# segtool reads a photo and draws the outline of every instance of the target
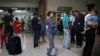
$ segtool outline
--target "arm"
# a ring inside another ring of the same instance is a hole
[[[97,26],[99,24],[96,22],[89,21],[88,20],[87,25],[92,26]]]
[[[11,14],[9,17],[10,22],[10,26],[13,26],[14,22],[13,21],[13,16]]]
[[[90,17],[87,23],[87,25],[92,26],[97,26],[98,24],[98,17]]]
[[[50,22],[48,22],[50,27],[52,28],[55,27],[55,26],[51,20],[48,21]]]

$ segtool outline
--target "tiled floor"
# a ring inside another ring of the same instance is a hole
[[[46,53],[47,43],[41,43],[39,47],[37,48],[33,48],[33,35],[28,33],[29,34],[24,34],[23,38],[22,38],[23,52],[22,54],[16,56],[46,56]],[[75,48],[77,47],[73,44],[72,46],[71,44],[71,50],[67,50],[62,48],[62,36],[57,35],[56,37],[55,35],[55,45],[57,49],[57,56],[81,56],[83,48],[84,47],[80,48]],[[10,55],[9,55],[6,50],[7,49],[2,49],[4,50],[0,50],[0,56],[12,56]],[[99,37],[99,39],[100,39],[100,38]]]

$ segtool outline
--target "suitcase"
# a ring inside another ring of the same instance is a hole
[[[17,55],[22,53],[22,51],[21,40],[19,36],[12,36],[8,42],[7,43],[7,50],[10,55]]]

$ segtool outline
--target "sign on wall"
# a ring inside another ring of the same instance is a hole
[[[72,8],[73,7],[58,7],[57,11],[66,12],[70,11]]]

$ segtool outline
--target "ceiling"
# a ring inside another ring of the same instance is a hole
[[[41,0],[0,0],[0,2],[25,2],[23,3],[28,2],[28,3],[31,2],[39,2]]]

